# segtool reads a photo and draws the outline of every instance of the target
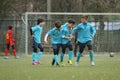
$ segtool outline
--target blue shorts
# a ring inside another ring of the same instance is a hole
[[[69,49],[71,52],[73,50],[72,43],[70,40],[67,44],[62,44],[62,53],[65,53],[66,49],[66,48],[70,48]]]
[[[39,48],[42,53],[43,51],[43,47],[41,43],[36,43],[34,39],[33,41],[33,48],[34,50],[32,51],[35,51]]]
[[[61,44],[52,44],[52,46],[54,54],[58,54],[57,55],[59,54],[59,49],[60,51]]]
[[[92,41],[87,41],[86,43],[82,43],[78,42],[79,50],[80,53],[83,53],[84,50],[87,45],[88,49],[88,50],[92,50]]]

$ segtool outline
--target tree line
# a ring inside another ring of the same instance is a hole
[[[120,0],[51,0],[51,12],[120,12]],[[0,17],[2,18],[14,16],[15,17],[19,17],[23,14],[21,13],[28,12],[46,12],[47,10],[47,1],[49,0],[0,0]]]

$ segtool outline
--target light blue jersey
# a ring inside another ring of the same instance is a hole
[[[41,39],[42,31],[42,27],[39,25],[37,25],[31,28],[33,33],[35,42],[37,43],[41,43]]]
[[[53,43],[51,44],[61,44],[62,34],[61,28],[59,31],[55,26],[54,28],[48,31],[47,34],[52,36],[51,42]]]
[[[63,26],[62,24],[62,36],[65,36],[70,37],[71,31],[70,33],[70,29],[67,24],[66,22]],[[62,38],[62,44],[66,44],[72,40],[70,39]]]
[[[78,32],[77,41],[82,42],[80,43],[85,43],[90,40],[92,40],[92,35],[93,37],[96,33],[96,30],[95,29],[91,24],[87,22],[87,23],[84,24],[82,23],[79,24],[73,29],[72,34],[75,34],[75,32]]]

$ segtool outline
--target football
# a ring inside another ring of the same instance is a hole
[[[115,53],[112,52],[110,53],[109,54],[110,57],[114,57]]]

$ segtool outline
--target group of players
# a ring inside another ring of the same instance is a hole
[[[92,40],[94,37],[96,33],[96,31],[94,27],[88,22],[88,17],[87,15],[83,15],[81,18],[81,23],[76,26],[75,25],[75,21],[73,20],[69,20],[64,24],[62,25],[61,21],[56,21],[54,25],[54,28],[50,29],[46,34],[44,39],[44,43],[46,46],[49,42],[48,41],[48,36],[52,35],[51,36],[51,40],[53,51],[54,56],[53,57],[52,61],[52,65],[55,65],[56,62],[56,66],[65,66],[64,61],[64,57],[66,50],[66,48],[69,48],[68,55],[68,62],[71,66],[72,65],[73,51],[73,45],[71,40],[73,39],[76,33],[77,33],[76,40],[75,44],[79,46],[79,52],[77,54],[75,65],[78,66],[80,61],[80,59],[82,56],[82,54],[86,46],[88,47],[90,58],[90,63],[91,65],[95,65],[94,60],[94,53],[92,49]],[[41,42],[42,30],[42,29],[45,24],[45,20],[41,18],[40,17],[37,21],[37,25],[33,27],[30,28],[30,32],[33,38],[33,44],[32,63],[33,65],[40,64],[40,57],[42,56],[44,48]],[[9,28],[6,35],[6,41],[7,47],[4,54],[4,58],[7,59],[8,59],[8,54],[10,46],[12,47],[12,51],[16,59],[20,57],[16,55],[16,51],[14,47],[14,43],[15,41],[14,39],[12,30],[13,26],[9,26]],[[60,63],[58,58],[60,47],[62,50],[62,52],[60,54]],[[37,51],[39,47],[40,51]]]
[[[59,65],[63,66],[65,65],[64,62],[64,57],[66,49],[67,48],[69,48],[68,55],[68,62],[71,66],[72,65],[73,51],[72,43],[71,39],[73,39],[75,34],[77,33],[77,37],[75,45],[76,43],[79,47],[79,52],[77,54],[75,65],[78,66],[80,61],[80,59],[85,48],[87,46],[89,51],[90,59],[90,63],[91,65],[95,65],[94,60],[94,53],[92,49],[92,40],[94,37],[96,33],[96,31],[94,27],[88,22],[88,17],[87,15],[83,15],[81,18],[81,23],[76,26],[75,25],[75,21],[73,20],[69,20],[64,24],[62,25],[61,21],[56,21],[54,25],[54,28],[50,29],[46,34],[44,40],[44,44],[48,44],[49,43],[48,40],[48,36],[52,35],[51,36],[51,40],[53,51],[54,56],[53,57],[52,61],[52,65],[55,65],[56,62],[56,66],[61,66]],[[32,63],[33,65],[40,64],[40,58],[43,53],[43,47],[41,41],[42,29],[45,24],[45,23],[44,19],[40,18],[37,21],[37,25],[33,27],[31,27],[30,32],[33,38],[33,48],[32,59]],[[62,48],[62,52],[60,54],[60,60],[59,62],[58,56],[60,48]],[[40,51],[38,52],[37,50],[39,47]]]

